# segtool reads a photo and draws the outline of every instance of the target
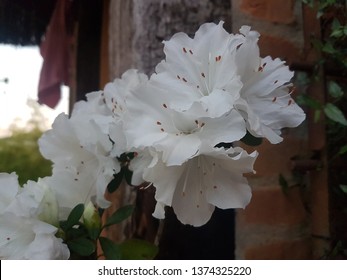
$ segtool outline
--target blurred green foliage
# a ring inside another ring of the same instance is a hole
[[[37,142],[43,132],[37,128],[35,128],[28,132],[24,130],[16,129],[12,131],[12,136],[4,138],[0,138],[0,172],[7,172],[9,173],[14,172],[18,173],[20,185],[24,185],[28,180],[32,180],[36,181],[40,177],[50,176],[51,174],[52,163],[49,161],[43,158],[39,151],[38,144]]]

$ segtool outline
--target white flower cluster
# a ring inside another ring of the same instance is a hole
[[[46,179],[42,179],[37,182],[29,181],[22,189],[18,183],[18,179],[17,175],[13,173],[9,174],[4,173],[0,173],[0,238],[0,259],[68,259],[70,255],[67,245],[62,242],[63,240],[56,237],[58,222],[58,205],[53,193],[46,183]]]
[[[283,61],[269,57],[260,58],[257,42],[260,35],[246,26],[241,27],[240,34],[230,34],[223,29],[223,21],[217,25],[212,23],[203,24],[192,39],[184,33],[177,33],[169,40],[164,42],[165,59],[156,66],[155,73],[149,78],[135,70],[128,70],[121,77],[106,85],[104,90],[87,94],[87,100],[76,103],[70,118],[63,114],[58,116],[51,130],[45,133],[39,141],[40,150],[43,156],[53,162],[53,171],[51,176],[25,187],[23,192],[16,193],[13,189],[19,189],[13,182],[15,175],[9,175],[12,181],[0,190],[6,194],[0,198],[5,204],[0,206],[1,229],[0,234],[0,258],[15,257],[26,257],[29,250],[33,258],[36,254],[29,249],[11,254],[14,236],[24,244],[35,244],[37,239],[46,238],[55,250],[49,257],[67,258],[66,249],[54,235],[56,228],[52,227],[58,219],[64,218],[75,205],[92,201],[102,208],[107,208],[110,204],[104,196],[108,184],[121,169],[118,159],[124,153],[132,153],[136,156],[131,161],[129,167],[133,173],[132,184],[139,185],[145,182],[153,184],[156,190],[155,198],[158,204],[153,215],[158,218],[165,218],[164,206],[172,206],[179,220],[185,224],[200,226],[208,222],[215,208],[243,208],[250,202],[251,190],[243,174],[253,172],[253,165],[257,155],[256,151],[250,154],[235,145],[247,132],[256,137],[266,138],[273,144],[281,142],[281,128],[298,126],[305,118],[305,114],[295,103],[291,96],[292,88],[290,81],[293,75]],[[55,206],[59,217],[40,217],[47,214],[42,209],[49,206],[51,211]],[[25,227],[21,233],[29,232],[24,241],[12,232]],[[54,196],[44,194],[42,185],[48,185]],[[16,207],[10,206],[5,202],[11,200],[16,202]],[[30,208],[23,209],[30,203]],[[32,193],[40,192],[40,196]]]

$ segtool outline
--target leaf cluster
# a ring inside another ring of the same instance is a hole
[[[103,258],[111,260],[130,259],[153,259],[156,255],[158,250],[157,247],[150,243],[142,240],[133,239],[129,239],[119,244],[106,237],[102,236],[102,231],[110,226],[119,224],[131,217],[135,207],[129,204],[118,209],[107,219],[103,225],[100,223],[93,223],[92,227],[88,227],[87,224],[82,222],[85,209],[84,204],[79,204],[72,209],[67,219],[60,222],[60,229],[58,232],[58,236],[63,238],[63,239],[69,248],[71,255],[71,259],[90,259]],[[100,245],[100,249],[98,249],[98,244]],[[101,254],[98,256],[99,250]]]

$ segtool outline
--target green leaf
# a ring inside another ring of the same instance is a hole
[[[120,246],[109,239],[104,237],[100,237],[99,240],[100,244],[104,254],[105,258],[109,260],[120,260],[121,258],[121,251]]]
[[[341,88],[340,85],[333,81],[330,81],[328,85],[328,92],[332,97],[337,98],[342,97],[344,93]]]
[[[327,117],[336,122],[341,124],[345,126],[347,126],[347,121],[342,111],[332,103],[327,103],[324,108],[324,111]]]
[[[246,135],[241,139],[242,142],[249,146],[257,146],[261,144],[262,142],[262,138],[259,138],[252,135],[247,131]]]
[[[315,110],[314,113],[314,123],[316,123],[320,120],[321,114],[321,110]]]
[[[112,193],[117,190],[122,182],[124,175],[124,171],[122,167],[120,171],[120,172],[114,175],[114,179],[108,184],[107,188],[108,192]]]
[[[323,46],[322,51],[329,54],[333,54],[337,51],[336,50],[332,44],[331,42],[328,42]]]
[[[339,20],[336,18],[334,18],[334,19],[331,26],[332,29],[335,30],[339,28],[340,28],[341,25]]]
[[[65,231],[71,228],[78,223],[83,214],[84,210],[84,204],[79,204],[73,208],[68,217],[66,221],[60,224]]]
[[[299,105],[302,105],[307,106],[313,109],[320,109],[322,106],[320,102],[314,99],[309,96],[305,95],[299,95],[296,100]]]
[[[279,183],[281,187],[283,193],[286,194],[287,194],[289,189],[289,185],[287,181],[283,175],[281,174],[279,174]]]
[[[347,145],[343,145],[345,146],[340,147],[339,154],[342,155],[346,153],[347,151]]]
[[[81,256],[88,256],[95,252],[96,247],[94,242],[86,238],[79,238],[73,240],[67,241],[67,244],[70,250],[75,253]]]
[[[342,191],[347,194],[347,185],[341,185],[339,186]]]
[[[93,240],[95,240],[99,237],[101,230],[98,228],[89,228],[91,229],[87,229],[89,237]]]
[[[150,260],[154,259],[158,252],[158,247],[151,243],[143,240],[135,239],[131,239],[124,241],[121,245],[122,259],[127,260]]]
[[[343,36],[344,34],[344,30],[340,28],[338,29],[336,29],[331,32],[330,36],[333,37],[338,38]]]
[[[134,206],[132,205],[127,205],[117,209],[117,210],[113,215],[108,218],[103,228],[114,224],[117,224],[123,221],[132,215],[134,208]]]

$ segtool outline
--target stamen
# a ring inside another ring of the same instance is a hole
[[[167,106],[164,102],[163,107],[166,108],[167,108]]]
[[[186,82],[188,81],[184,78],[181,79],[185,82]]]
[[[193,51],[191,49],[189,50],[190,54],[194,55],[193,54]]]
[[[185,47],[183,47],[183,52],[186,53],[187,53],[187,51]]]
[[[289,95],[290,95],[297,89],[293,86],[288,88],[289,90]]]
[[[162,123],[159,121],[157,121],[157,125],[161,125]]]
[[[181,79],[179,75],[176,76],[178,77],[176,78]]]
[[[142,186],[138,189],[142,190],[145,190],[152,186],[153,184],[154,183],[150,183],[146,186]]]

